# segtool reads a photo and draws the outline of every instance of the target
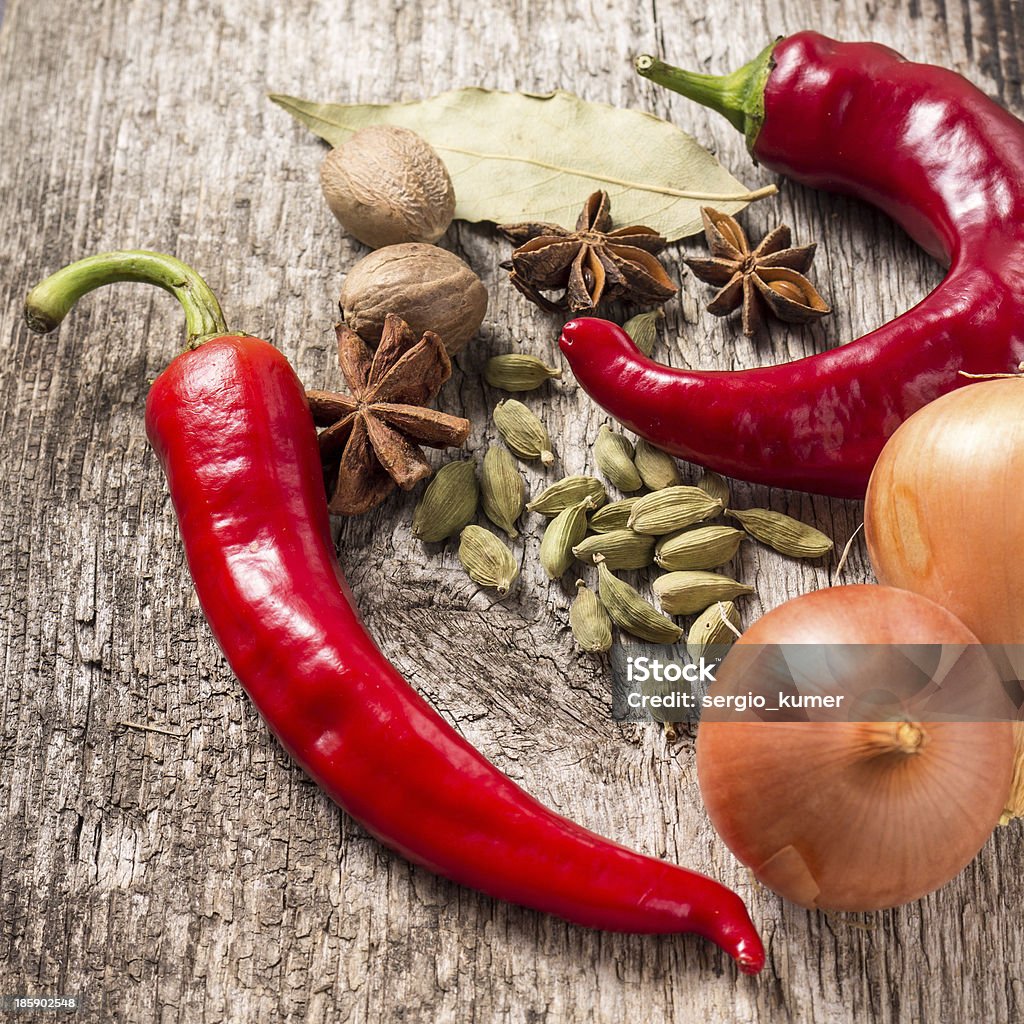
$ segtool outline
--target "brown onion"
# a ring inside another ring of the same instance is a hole
[[[1012,729],[1008,722],[890,720],[885,722],[833,721],[791,722],[757,720],[758,712],[748,711],[719,721],[705,713],[696,738],[699,785],[712,823],[730,849],[768,887],[802,906],[851,911],[880,909],[915,900],[952,879],[974,858],[998,821],[1011,778]],[[760,664],[746,645],[803,644],[925,645],[977,643],[977,638],[949,612],[922,596],[887,587],[859,585],[821,590],[790,601],[759,619],[741,638],[720,667],[709,693],[740,692],[763,681],[752,678],[751,669]],[[971,689],[1005,698],[996,669],[976,646],[969,681]],[[858,680],[841,678],[852,666],[837,667],[834,681],[842,688]],[[871,656],[885,660],[885,648],[870,648]],[[869,667],[883,671],[881,660]]]
[[[1020,564],[1024,547],[1024,517],[1021,513],[1024,473],[1024,378],[984,380],[944,395],[912,415],[894,433],[882,451],[869,481],[865,509],[865,532],[871,563],[880,582],[923,594],[950,610],[986,644],[1024,644],[1024,573]]]

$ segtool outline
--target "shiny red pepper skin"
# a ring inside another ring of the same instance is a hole
[[[588,318],[566,324],[560,345],[579,382],[596,401],[627,427],[670,452],[728,475],[765,484],[849,498],[863,497],[872,467],[887,438],[905,418],[933,399],[968,382],[959,372],[1013,372],[1024,357],[1024,124],[959,75],[939,67],[909,62],[882,45],[838,42],[808,31],[778,41],[764,89],[763,119],[751,150],[758,162],[810,187],[854,195],[881,208],[950,270],[941,284],[915,307],[873,332],[831,351],[779,366],[731,372],[673,370],[644,358],[616,326]]]
[[[250,337],[221,336],[179,356],[155,382],[147,400],[146,430],[165,470],[192,576],[206,617],[235,674],[283,746],[334,800],[385,844],[430,870],[494,896],[595,928],[640,933],[695,932],[717,943],[751,974],[764,966],[763,947],[739,897],[713,880],[614,844],[543,807],[478,753],[411,688],[375,645],[356,614],[334,553],[315,432],[302,387],[286,359],[270,345]]]

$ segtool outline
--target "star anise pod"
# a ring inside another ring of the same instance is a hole
[[[788,226],[780,225],[763,238],[756,248],[751,249],[745,233],[734,217],[704,206],[701,211],[711,258],[689,258],[684,261],[699,280],[721,287],[706,309],[716,316],[725,316],[742,305],[742,327],[745,335],[753,336],[761,326],[765,309],[784,322],[802,324],[829,314],[831,310],[805,275],[813,260],[816,244],[791,248],[791,233]]]
[[[403,319],[388,313],[376,352],[345,324],[336,325],[339,361],[351,394],[311,390],[305,392],[315,424],[326,428],[319,433],[320,454],[325,467],[331,513],[357,516],[381,503],[396,485],[408,490],[433,472],[419,445],[437,448],[463,445],[469,433],[470,421],[425,407],[451,375],[451,361],[439,336],[427,330],[419,340]]]
[[[539,222],[499,225],[498,230],[517,245],[509,262],[501,265],[511,271],[510,280],[527,298],[550,311],[561,311],[567,307],[574,313],[591,311],[601,302],[622,298],[638,303],[663,303],[678,289],[655,256],[667,244],[665,238],[649,227],[638,225],[611,230],[610,201],[606,191],[596,191],[589,197],[572,232],[552,223]],[[564,288],[564,293],[555,303],[544,297],[541,292]]]

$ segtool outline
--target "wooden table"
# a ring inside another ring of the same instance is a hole
[[[699,867],[740,890],[765,934],[770,963],[761,978],[739,978],[717,949],[692,937],[637,938],[587,932],[442,882],[386,851],[326,799],[285,756],[243,694],[210,637],[191,588],[164,482],[142,430],[146,385],[172,357],[182,337],[181,312],[160,292],[124,286],[96,294],[56,335],[30,336],[19,317],[27,287],[70,259],[105,249],[140,246],[174,252],[201,270],[223,300],[231,324],[275,341],[310,386],[339,386],[331,328],[342,275],[365,250],[342,234],[322,201],[316,173],[324,148],[264,97],[269,90],[339,100],[411,99],[463,84],[540,91],[563,87],[590,99],[655,111],[696,135],[749,185],[770,183],[725,121],[636,78],[629,57],[651,49],[682,65],[722,72],[741,64],[774,35],[810,26],[846,39],[877,38],[909,56],[957,68],[1022,116],[1020,0],[743,3],[663,2],[411,4],[171,0],[9,0],[0,32],[0,332],[2,347],[3,681],[0,691],[0,993],[80,994],[86,1021],[434,1021],[438,1022],[1023,1021],[1021,828],[1003,828],[961,878],[921,903],[864,918],[804,912],[756,886],[713,833],[700,807],[691,736],[670,747],[656,728],[611,722],[607,663],[576,652],[566,622],[574,577],[550,585],[539,570],[537,520],[518,547],[524,578],[514,596],[500,603],[468,582],[449,547],[427,549],[410,538],[411,499],[396,497],[366,517],[335,524],[342,561],[369,627],[388,655],[459,730],[532,794],[596,830],[657,856]],[[877,212],[783,182],[779,197],[746,212],[752,234],[785,219],[799,240],[821,242],[814,275],[836,314],[807,330],[778,327],[756,343],[701,311],[708,290],[686,274],[656,355],[676,365],[736,368],[802,356],[864,332],[908,308],[940,280],[942,271]],[[480,338],[459,357],[441,407],[473,419],[470,449],[479,454],[494,437],[481,370],[489,354],[516,349],[552,356],[556,326],[514,292],[498,265],[508,250],[487,227],[456,224],[444,240],[483,276],[492,301]],[[748,546],[737,569],[759,592],[743,606],[745,623],[791,596],[829,584],[834,565],[800,564]],[[604,417],[570,379],[551,389],[545,413],[566,473],[594,470],[591,444]],[[736,484],[737,501],[792,513],[830,532],[840,549],[861,520],[861,505]],[[871,580],[862,542],[856,541],[843,579]],[[697,239],[671,248],[667,263],[678,279],[683,255],[702,248]]]

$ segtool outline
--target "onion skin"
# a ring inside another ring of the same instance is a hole
[[[915,413],[898,428],[886,444],[870,476],[865,505],[865,532],[870,560],[880,583],[920,593],[950,610],[986,644],[1024,644],[1024,517],[1021,513],[1021,497],[1024,492],[1024,377],[984,380],[944,395]]]
[[[973,859],[997,824],[1011,780],[1013,742],[1010,722],[763,722],[750,712],[719,722],[705,715],[697,735],[697,765],[700,788],[712,823],[728,847],[767,887],[804,907],[844,911],[877,910],[913,901],[947,883]],[[920,595],[882,586],[860,585],[825,589],[792,600],[762,617],[738,640],[733,652],[748,644],[977,644],[977,637],[948,611]],[[745,688],[742,680],[729,679],[729,653],[710,692]],[[999,686],[996,668],[991,668],[984,683]]]

